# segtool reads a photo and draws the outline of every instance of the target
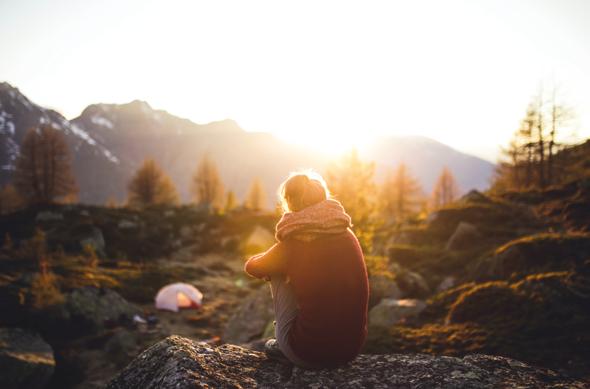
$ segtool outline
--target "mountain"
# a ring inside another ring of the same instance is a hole
[[[206,154],[216,161],[223,181],[240,198],[244,198],[253,179],[260,176],[265,186],[269,205],[274,201],[277,187],[290,171],[303,168],[312,168],[323,173],[329,162],[328,157],[308,148],[289,144],[267,133],[245,132],[234,120],[225,120],[204,124],[197,124],[189,120],[174,116],[163,110],[153,109],[148,103],[137,100],[127,104],[94,104],[87,107],[79,117],[69,121],[55,111],[41,107],[32,102],[17,89],[6,83],[0,83],[0,184],[10,182],[22,138],[28,128],[48,123],[64,133],[73,153],[73,165],[79,188],[79,200],[86,203],[105,203],[110,197],[124,202],[129,180],[145,158],[153,157],[173,179],[183,200],[189,200],[191,177],[201,157]],[[443,166],[451,167],[463,191],[473,188],[484,189],[493,169],[493,164],[457,151],[431,139],[419,137],[391,137],[378,140],[363,157],[377,162],[378,178],[386,169],[403,160],[429,192]]]
[[[443,168],[448,167],[456,178],[460,191],[464,193],[474,188],[480,190],[487,188],[494,169],[494,164],[480,158],[460,152],[448,146],[429,138],[418,136],[392,136],[378,138],[362,155],[365,159],[376,161],[377,173],[377,178],[383,177],[386,170],[400,163],[406,163],[412,175],[418,178],[426,192],[430,193]]]

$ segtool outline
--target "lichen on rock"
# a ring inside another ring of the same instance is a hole
[[[561,388],[589,388],[588,384],[568,378],[548,369],[534,367],[508,358],[475,354],[462,358],[416,354],[361,355],[347,365],[332,370],[304,370],[297,367],[287,366],[268,359],[265,354],[229,344],[216,347],[177,336],[171,336],[149,348],[141,354],[107,385],[107,389],[139,388],[152,389],[209,387],[218,388],[275,388],[465,388],[532,387]]]

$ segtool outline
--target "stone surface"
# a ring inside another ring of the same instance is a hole
[[[409,299],[384,299],[369,311],[369,331],[374,328],[389,328],[393,325],[409,317],[417,315],[426,308],[426,304],[423,300]]]
[[[65,308],[72,322],[75,322],[77,327],[84,327],[85,332],[98,332],[102,330],[110,324],[118,324],[124,322],[130,322],[134,315],[141,313],[140,309],[130,303],[114,291],[104,288],[87,287],[73,290],[66,298]]]
[[[6,389],[19,388],[25,388],[30,389],[43,388],[49,381],[54,372],[55,362],[52,348],[36,333],[17,328],[0,328],[0,388]]]
[[[36,221],[60,221],[64,218],[62,213],[56,212],[47,211],[43,211],[38,213],[36,217]]]
[[[104,255],[105,245],[105,240],[102,231],[98,227],[90,225],[82,225],[75,229],[75,233],[79,236],[78,237],[79,242],[82,249],[86,246],[91,246],[95,251]]]
[[[452,276],[447,276],[441,281],[436,290],[437,293],[439,293],[449,289],[455,286],[456,284],[456,278]]]
[[[431,289],[423,276],[418,273],[405,268],[396,263],[391,263],[388,269],[394,276],[396,282],[401,292],[401,296],[405,298],[427,298],[431,293]]]
[[[262,336],[268,322],[274,318],[274,312],[269,285],[265,285],[247,297],[228,322],[223,335],[223,339],[225,342],[238,344],[245,343]]]
[[[386,298],[390,298],[397,299],[401,298],[401,292],[396,282],[391,278],[386,275],[378,274],[376,275],[369,275],[369,286],[370,290],[369,297],[369,306],[372,307],[379,303],[382,299]]]
[[[467,249],[476,246],[480,244],[481,235],[478,230],[475,226],[469,223],[465,222],[460,222],[456,228],[454,232],[449,239],[445,247],[446,250],[456,250]]]
[[[588,388],[588,384],[567,378],[547,369],[533,367],[509,358],[474,354],[462,358],[413,354],[360,355],[352,362],[338,369],[309,371],[271,361],[262,353],[231,345],[224,345],[216,348],[181,337],[172,336],[148,348],[134,360],[107,385],[107,389],[140,388],[146,389],[225,388],[426,388],[497,388],[520,387],[534,388],[538,387],[553,388]]]

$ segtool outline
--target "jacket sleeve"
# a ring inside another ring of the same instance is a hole
[[[286,259],[284,253],[284,247],[282,243],[277,243],[270,248],[270,249],[263,253],[255,255],[248,260],[245,265],[245,272],[254,277],[259,278],[266,278],[276,274],[286,274]]]

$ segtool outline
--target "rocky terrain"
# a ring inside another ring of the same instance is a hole
[[[0,369],[1,388],[91,388],[135,386],[160,387],[166,383],[181,387],[200,383],[215,387],[381,386],[406,387],[588,387],[590,375],[590,218],[590,178],[579,174],[577,179],[547,189],[496,194],[471,191],[455,202],[416,221],[399,226],[386,226],[376,231],[374,252],[365,253],[370,285],[369,335],[361,356],[349,366],[332,371],[307,372],[268,361],[260,351],[266,339],[273,336],[273,313],[268,285],[243,274],[244,259],[272,245],[277,214],[238,209],[221,215],[193,205],[134,209],[70,204],[34,207],[0,216],[0,343],[0,362],[11,369]],[[175,281],[193,284],[204,294],[202,307],[176,313],[154,310],[154,297],[160,288]]]
[[[361,355],[348,365],[337,369],[311,371],[283,365],[269,359],[262,353],[231,345],[214,347],[177,336],[172,336],[154,345],[141,354],[107,385],[107,389],[123,389],[132,387],[151,388],[273,388],[426,388],[505,388],[509,387],[588,388],[589,384],[562,376],[551,370],[535,367],[507,358],[483,355],[471,355],[463,358],[445,357],[436,357],[422,354],[414,355],[391,354],[387,355]]]

